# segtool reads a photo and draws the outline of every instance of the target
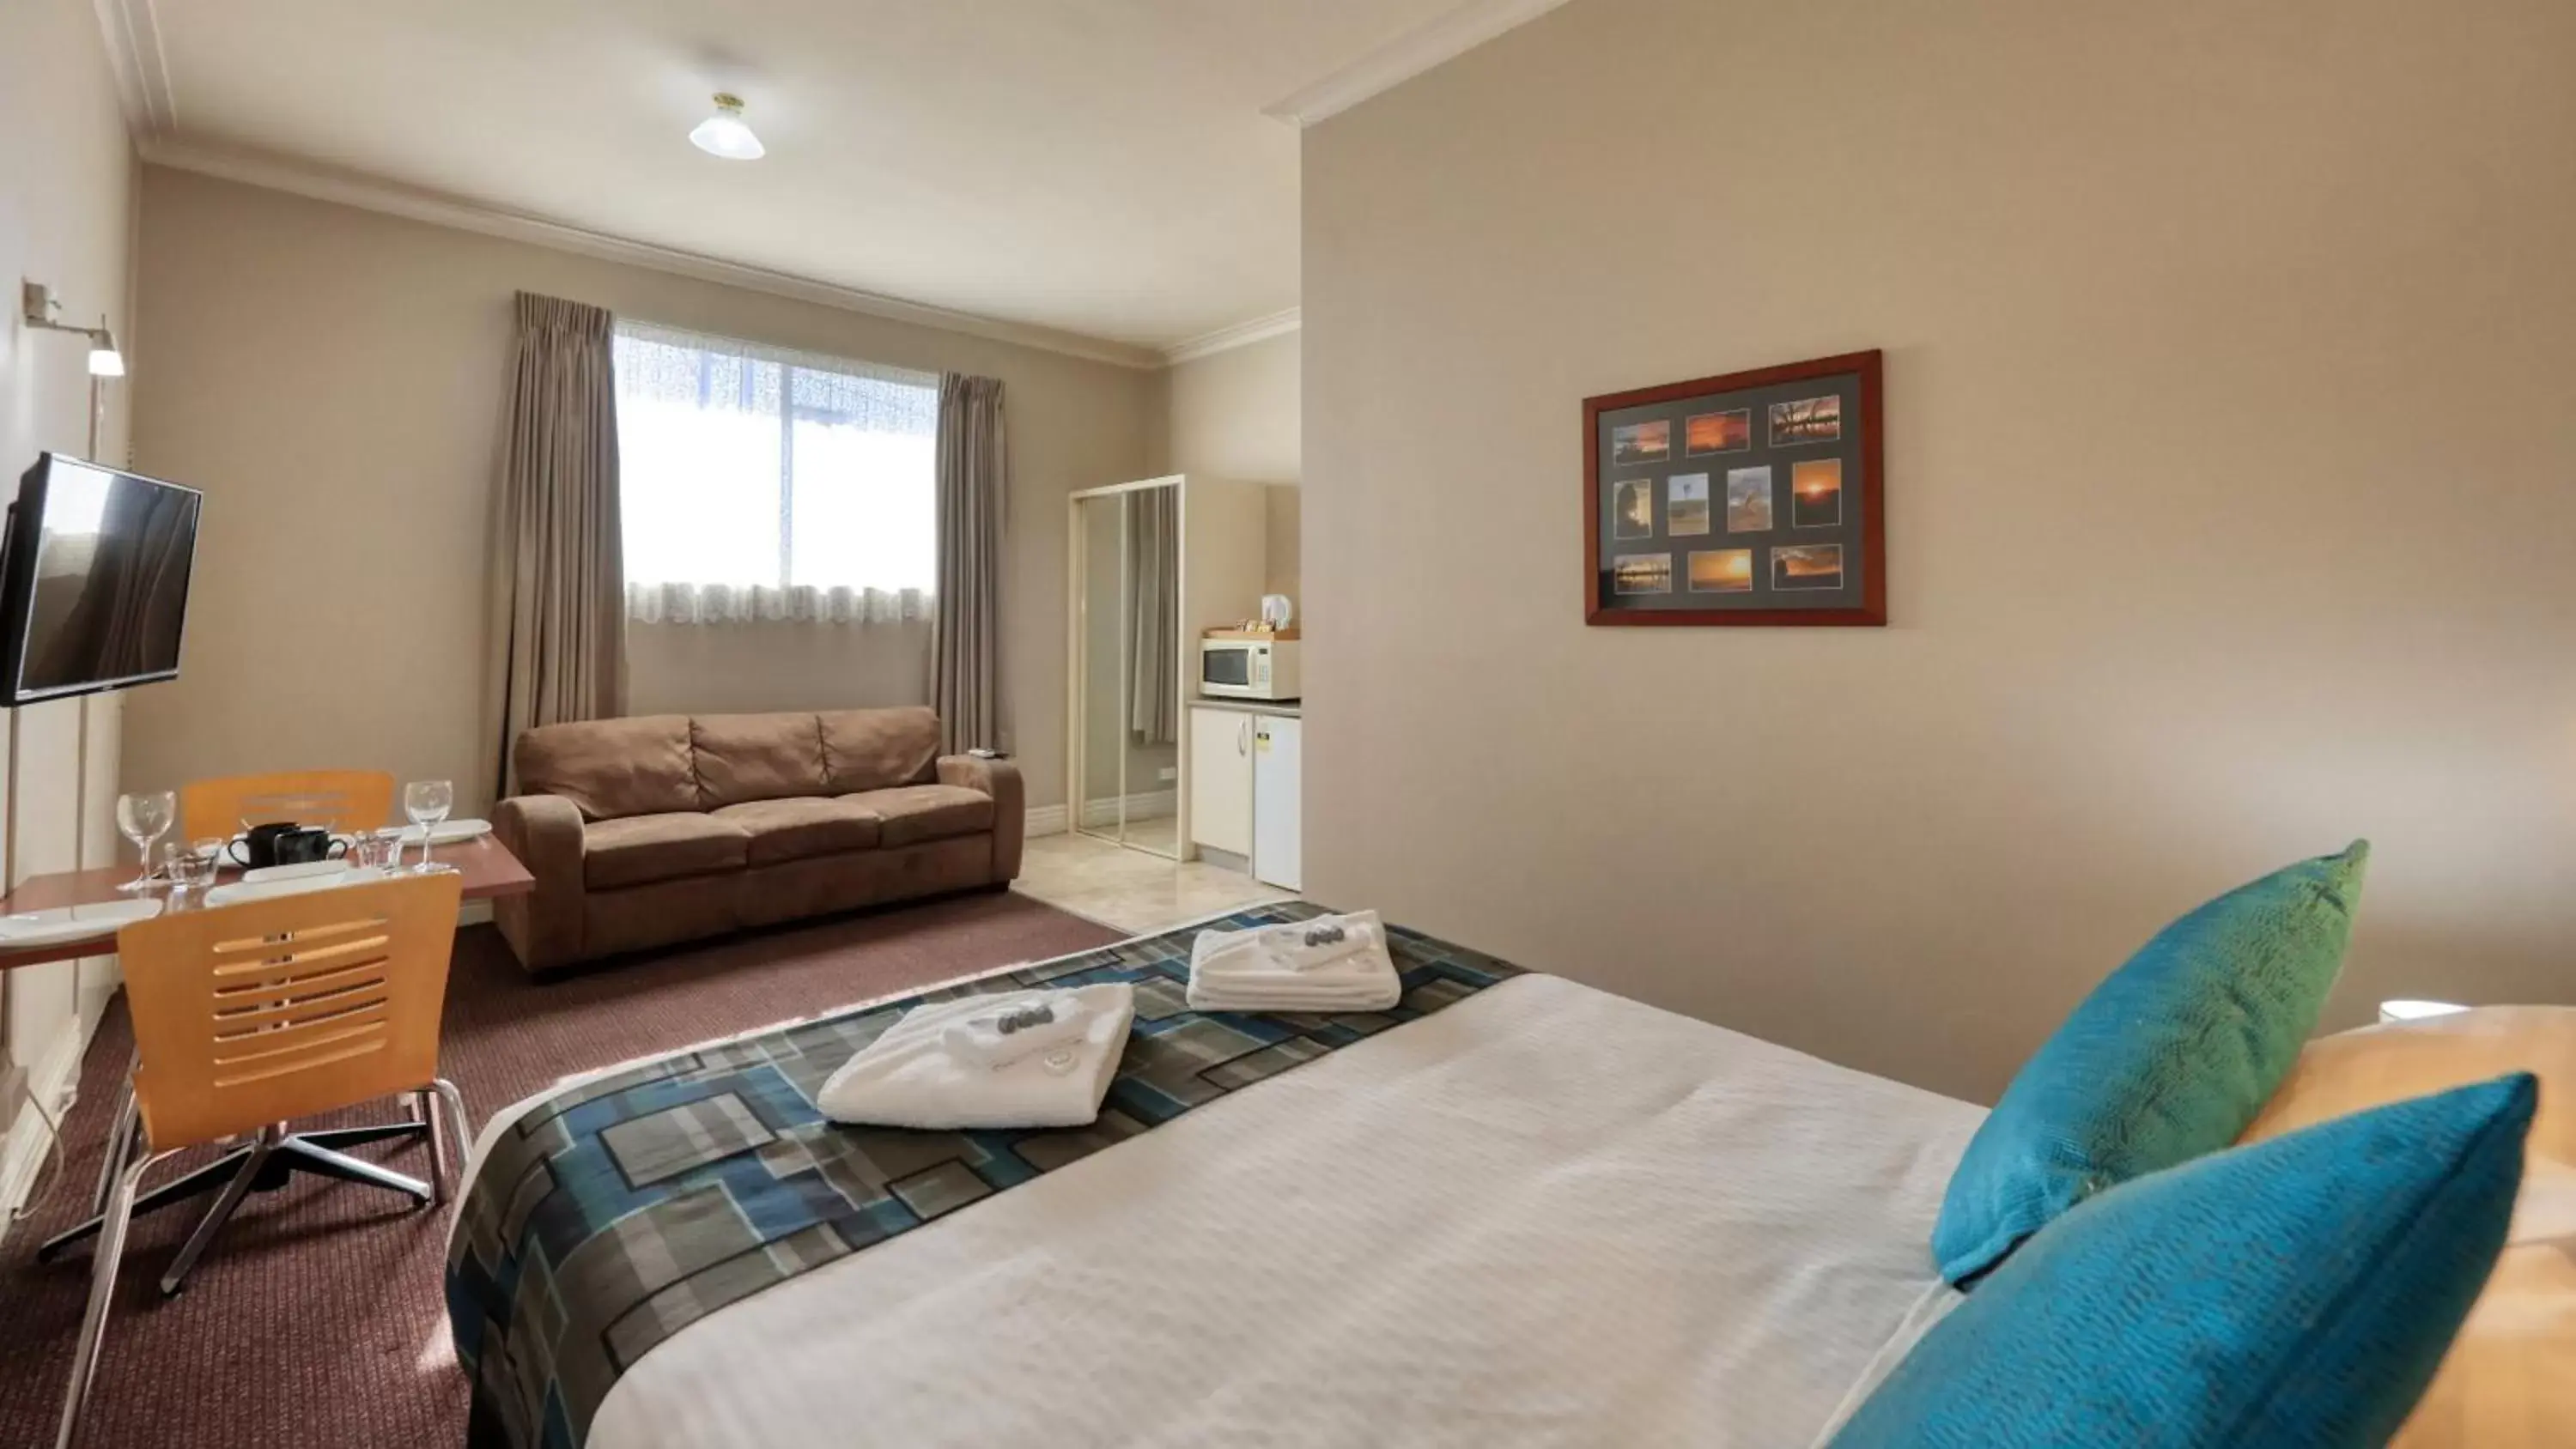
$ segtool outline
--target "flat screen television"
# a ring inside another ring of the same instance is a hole
[[[198,490],[47,452],[23,476],[7,520],[5,550],[0,550],[0,682],[11,706],[165,680],[176,677],[202,498]]]

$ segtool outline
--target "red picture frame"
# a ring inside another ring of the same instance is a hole
[[[1586,398],[1583,404],[1585,622],[1592,626],[1884,626],[1888,622],[1882,414],[1882,353],[1875,349]],[[1833,472],[1818,477],[1835,509],[1836,525],[1804,542],[1794,524],[1805,503],[1793,493],[1788,524],[1776,519],[1774,470],[1828,464]],[[1802,383],[1834,384],[1831,417],[1806,410],[1806,401],[1780,403],[1781,390]],[[1762,464],[1728,473],[1731,506],[1719,510],[1709,482],[1731,453]],[[1831,606],[1772,600],[1813,589],[1830,576],[1841,599]],[[1841,470],[1856,467],[1857,521],[1844,525]],[[1604,487],[1640,488],[1643,496],[1621,493],[1612,551],[1604,553],[1604,525],[1615,509]],[[1736,475],[1761,478],[1758,510],[1750,495],[1733,500]],[[1614,415],[1641,416],[1667,415],[1620,427],[1615,445],[1604,423]],[[1640,527],[1634,556],[1615,554],[1631,520]],[[1857,439],[1843,437],[1842,398],[1850,394]],[[1696,551],[1688,545],[1704,535],[1742,547]],[[1846,548],[1859,557],[1857,584],[1842,578]],[[1800,572],[1816,559],[1828,561],[1833,572]],[[1710,559],[1708,589],[1700,588],[1700,558]],[[1710,595],[1705,607],[1687,606],[1693,592]],[[1702,467],[1697,474],[1672,475],[1670,467]],[[1716,535],[1713,513],[1724,519],[1726,535]]]

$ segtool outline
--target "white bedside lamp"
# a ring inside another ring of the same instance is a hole
[[[2400,999],[2381,1002],[2379,1020],[2382,1024],[2422,1020],[2464,1012],[2471,1009],[2464,1005],[2428,1000]]]

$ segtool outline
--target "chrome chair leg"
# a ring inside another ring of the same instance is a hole
[[[81,1414],[96,1371],[119,1264],[137,1191],[146,1170],[169,1154],[147,1154],[123,1169],[112,1184],[96,1251],[89,1297],[84,1311],[58,1428],[55,1449],[72,1449]]]
[[[248,1156],[221,1191],[215,1204],[203,1217],[158,1283],[163,1296],[173,1296],[182,1289],[185,1279],[246,1196],[283,1136],[283,1124],[261,1129]]]
[[[431,1126],[434,1180],[439,1203],[444,1204],[453,1196],[470,1156],[472,1137],[470,1119],[460,1090],[450,1080],[439,1078],[421,1095]]]
[[[289,1135],[279,1145],[280,1160],[291,1170],[394,1191],[427,1204],[433,1195],[429,1184],[361,1158],[311,1145],[300,1136]]]
[[[128,1067],[119,1080],[119,1091],[111,1119],[109,1136],[93,1198],[92,1215],[103,1213],[115,1183],[133,1147],[138,1119],[132,1083],[133,1073],[139,1065],[139,1051],[130,1053]]]

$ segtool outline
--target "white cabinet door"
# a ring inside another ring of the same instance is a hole
[[[1193,707],[1191,714],[1190,766],[1191,832],[1194,843],[1240,856],[1251,856],[1254,846],[1254,798],[1253,736],[1255,716],[1237,711]]]
[[[1254,746],[1253,875],[1264,882],[1290,890],[1301,889],[1301,833],[1302,720],[1283,716],[1261,716],[1256,721]]]

